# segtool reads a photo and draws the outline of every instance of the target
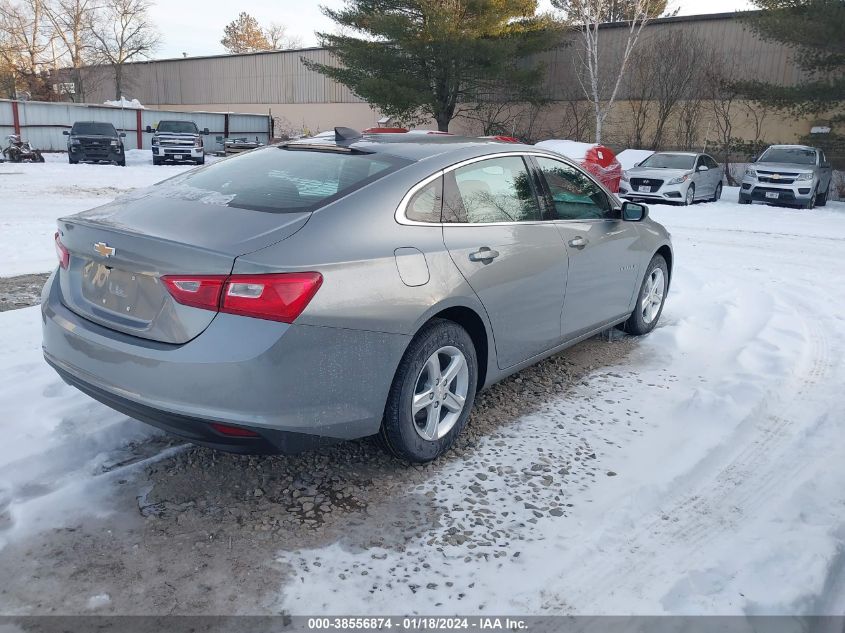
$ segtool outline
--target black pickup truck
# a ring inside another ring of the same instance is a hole
[[[125,149],[122,139],[127,135],[123,132],[118,133],[112,123],[94,122],[82,122],[78,121],[73,124],[71,130],[62,132],[69,137],[67,145],[69,164],[75,164],[82,162],[109,162],[122,166],[126,165]]]

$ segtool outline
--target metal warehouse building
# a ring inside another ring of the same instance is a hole
[[[340,124],[362,128],[375,124],[381,114],[359,99],[347,88],[305,67],[302,58],[329,64],[336,62],[324,48],[160,60],[128,64],[126,72],[126,97],[139,99],[145,105],[162,109],[272,113],[282,125],[314,132]],[[733,13],[657,19],[646,26],[642,35],[644,43],[653,38],[665,38],[675,31],[697,38],[713,48],[738,78],[753,78],[792,86],[802,78],[802,72],[791,59],[789,50],[777,43],[761,40]],[[577,34],[571,34],[571,45],[543,54],[547,69],[545,92],[554,100],[580,98],[580,86],[574,72],[580,39]],[[627,36],[626,24],[607,24],[601,28],[602,56],[607,65],[617,64]],[[768,124],[774,126],[769,135],[771,139],[787,140],[808,133],[812,122],[773,121]],[[112,84],[106,76],[92,77],[87,83],[89,101],[100,102],[113,97]],[[91,69],[92,73],[109,73],[110,69]],[[622,91],[620,102],[629,97]]]

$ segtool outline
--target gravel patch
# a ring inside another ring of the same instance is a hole
[[[520,451],[521,433],[532,433],[530,427],[515,434],[511,422],[551,404],[606,366],[619,364],[634,346],[633,340],[621,335],[611,342],[596,337],[507,379],[479,395],[468,425],[449,453],[430,465],[410,466],[387,455],[373,438],[347,442],[294,456],[239,456],[188,445],[171,457],[156,461],[119,481],[115,491],[115,515],[43,534],[0,551],[0,568],[17,569],[13,583],[0,580],[0,611],[84,613],[90,597],[108,593],[110,602],[98,606],[98,613],[228,613],[278,613],[280,588],[323,563],[306,557],[279,563],[279,551],[295,552],[339,542],[352,551],[375,550],[369,565],[332,571],[338,582],[373,582],[373,591],[390,591],[392,586],[375,580],[382,550],[403,551],[410,539],[421,540],[440,552],[460,549],[471,562],[519,555],[518,542],[530,537],[525,528],[540,520],[567,521],[566,485],[583,489],[608,471],[593,466],[599,448],[580,435],[580,430],[603,422],[599,406],[590,401],[581,419],[559,422],[566,441],[538,452],[527,452],[519,468],[503,468],[496,463],[495,451]],[[427,591],[412,570],[428,563],[419,552],[409,556],[397,581],[410,591]],[[463,503],[451,507],[441,502],[442,493],[452,488],[456,471],[470,480]],[[503,496],[524,501],[518,513],[505,517],[497,509]],[[457,580],[442,579],[461,593],[472,591]],[[488,448],[481,456],[478,447],[482,440]]]
[[[0,277],[0,312],[27,307],[40,303],[41,291],[51,273],[33,274],[10,277]]]

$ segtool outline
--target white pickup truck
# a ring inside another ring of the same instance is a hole
[[[152,144],[153,165],[160,165],[166,162],[193,162],[200,165],[205,163],[205,154],[202,136],[210,134],[208,128],[203,129],[201,133],[193,121],[164,120],[159,122],[154,131],[150,126],[146,126],[146,132],[153,133]]]

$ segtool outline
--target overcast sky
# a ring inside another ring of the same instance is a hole
[[[178,57],[185,53],[191,56],[226,53],[220,42],[224,26],[236,18],[240,11],[245,11],[256,17],[262,25],[276,22],[285,25],[289,33],[300,38],[304,46],[317,45],[315,31],[333,31],[333,23],[322,15],[319,8],[321,4],[333,7],[342,6],[343,0],[241,0],[237,3],[220,0],[158,0],[151,15],[162,33],[162,42],[154,57],[159,58]],[[747,0],[674,0],[673,6],[679,6],[681,15],[726,12],[749,8]],[[541,5],[547,9],[549,0],[541,0]]]

